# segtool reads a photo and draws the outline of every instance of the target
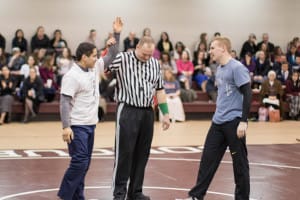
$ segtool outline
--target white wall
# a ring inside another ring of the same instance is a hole
[[[288,41],[295,36],[300,36],[300,1],[296,0],[180,0],[86,0],[82,1],[78,0],[0,0],[0,32],[7,38],[7,51],[11,51],[11,41],[17,28],[22,28],[29,43],[32,36],[39,25],[43,25],[51,39],[54,29],[58,28],[62,30],[63,34],[72,50],[74,52],[79,42],[83,41],[87,36],[90,29],[93,28],[97,29],[99,39],[103,41],[111,29],[113,20],[115,16],[122,16],[124,23],[124,29],[121,39],[127,36],[128,32],[132,30],[140,36],[143,28],[148,27],[152,29],[153,36],[157,41],[161,31],[167,31],[173,43],[180,40],[184,42],[188,47],[193,48],[193,45],[198,38],[201,32],[207,32],[210,40],[214,32],[218,31],[232,39],[233,48],[239,51],[243,42],[247,39],[249,33],[254,32],[257,36],[260,42],[262,32],[268,32],[270,35],[270,40],[285,49]]]

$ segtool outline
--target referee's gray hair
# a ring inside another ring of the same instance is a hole
[[[141,37],[139,41],[138,46],[143,46],[145,44],[152,45],[150,44],[155,44],[155,42],[153,38],[149,36],[145,36]]]

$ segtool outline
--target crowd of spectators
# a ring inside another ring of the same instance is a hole
[[[15,37],[11,40],[12,47],[11,51],[6,49],[6,38],[0,34],[0,125],[10,120],[13,102],[18,100],[24,103],[24,123],[38,114],[39,106],[43,102],[51,102],[55,99],[60,89],[60,84],[63,76],[72,66],[75,59],[68,45],[67,40],[63,38],[62,31],[58,29],[54,31],[51,40],[45,33],[44,26],[39,26],[29,42],[25,39],[23,30],[19,29],[15,31]],[[300,83],[299,79],[300,61],[300,38],[295,37],[288,42],[287,49],[283,49],[270,41],[268,33],[263,33],[261,41],[257,42],[256,35],[252,33],[241,46],[239,57],[236,50],[232,50],[232,58],[240,60],[249,71],[251,78],[253,91],[260,94],[262,106],[280,110],[281,117],[283,117],[283,102],[289,102],[289,113],[288,118],[298,120],[300,107]],[[157,44],[153,56],[159,60],[162,68],[162,74],[165,79],[170,107],[174,106],[179,109],[172,112],[176,114],[175,120],[184,121],[185,117],[182,113],[182,101],[192,101],[196,99],[195,90],[200,90],[208,94],[210,103],[214,103],[217,98],[217,87],[215,83],[216,63],[210,59],[209,50],[210,41],[207,33],[201,33],[198,41],[195,41],[195,49],[189,49],[182,41],[172,42],[171,38],[167,32],[162,32]],[[101,81],[100,85],[102,97],[105,101],[113,101],[115,81],[114,74],[101,74]],[[107,46],[101,47],[96,30],[92,29],[84,41],[95,44],[99,51],[99,56],[105,55],[107,51]],[[132,30],[123,42],[124,51],[134,51],[139,39]],[[151,29],[145,28],[142,35],[151,36]],[[279,103],[275,105],[268,103],[275,99]],[[222,36],[217,31],[212,38]],[[113,37],[110,33],[107,38]]]

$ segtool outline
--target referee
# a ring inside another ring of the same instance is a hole
[[[145,169],[149,157],[153,134],[154,125],[153,98],[156,94],[161,111],[164,115],[163,120],[163,130],[169,129],[170,124],[165,92],[163,88],[163,84],[159,62],[152,56],[155,46],[154,41],[151,37],[145,36],[140,39],[135,51],[119,53],[107,70],[116,72],[117,81],[116,90],[116,100],[118,103],[116,125],[115,158],[115,162],[113,178],[113,190],[114,200],[124,200],[127,192],[127,183],[129,179],[130,181],[128,188],[127,200],[150,200],[150,197],[144,195],[142,191]]]

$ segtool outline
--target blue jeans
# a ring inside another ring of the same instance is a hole
[[[87,125],[81,126],[71,126],[72,132],[73,130],[74,137],[72,141],[68,146],[69,154],[71,157],[71,159],[69,167],[65,173],[58,194],[58,196],[64,200],[84,200],[84,180],[90,164],[93,147],[94,141],[94,135],[95,125]]]

